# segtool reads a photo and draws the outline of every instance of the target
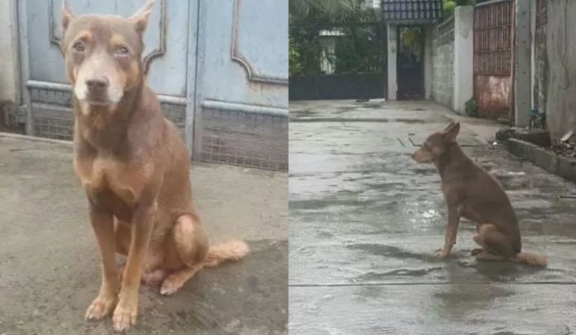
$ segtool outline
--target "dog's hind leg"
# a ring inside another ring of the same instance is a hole
[[[175,271],[166,277],[163,282],[160,291],[161,295],[170,295],[174,293],[179,289],[199,271],[203,268],[205,259],[208,252],[209,245],[209,241],[200,224],[199,218],[194,214],[190,214],[179,216],[173,228],[173,233],[174,243],[176,250],[176,256],[178,256],[182,264],[182,268]]]
[[[158,266],[162,263],[162,255],[156,256],[157,252],[154,252],[156,243],[152,240],[149,245],[149,249],[144,261],[141,282],[150,286],[156,286],[160,284],[166,275],[165,271]],[[117,221],[116,223],[115,230],[116,252],[122,255],[127,256],[131,241],[131,231],[129,223]],[[117,269],[119,282],[121,283],[125,269],[125,265]]]
[[[507,236],[498,229],[498,227],[492,224],[482,224],[473,238],[476,243],[484,249],[480,251],[476,249],[472,251],[477,260],[498,261],[511,260],[517,253],[514,249],[510,240]]]

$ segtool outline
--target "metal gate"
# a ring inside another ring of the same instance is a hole
[[[321,25],[291,26],[291,36],[301,59],[300,66],[290,77],[290,86],[289,90],[290,100],[356,99],[367,99],[382,98],[387,95],[386,54],[386,26],[381,22],[367,22],[342,25]]]
[[[194,0],[190,1],[156,0],[144,40],[146,45],[144,61],[149,70],[147,83],[158,93],[165,116],[177,125],[194,159],[278,170],[287,170],[288,158],[288,75],[287,67],[288,3],[281,1],[270,1],[263,3],[257,0]],[[20,0],[18,4],[18,11],[23,91],[27,114],[27,134],[70,141],[73,133],[73,122],[71,110],[71,89],[66,80],[63,60],[58,47],[60,36],[59,23],[61,0]],[[113,0],[107,1],[67,0],[75,13],[103,13],[129,16],[144,4],[145,0]]]
[[[514,8],[512,0],[494,0],[479,3],[475,6],[474,15],[474,57],[473,61],[474,67],[473,73],[474,79],[474,97],[480,110],[484,112],[506,114],[511,108],[512,76],[512,50],[513,36],[512,17]]]
[[[397,86],[398,84],[397,97],[398,100],[414,100],[423,99],[425,94],[424,79],[424,32],[422,26],[410,25],[399,25],[397,28],[398,32],[397,63]]]

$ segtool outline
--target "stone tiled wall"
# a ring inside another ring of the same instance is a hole
[[[453,21],[444,23],[435,29],[432,47],[432,61],[433,65],[432,84],[432,92],[431,90],[432,99],[450,108],[453,108],[454,80],[454,71],[453,67],[454,61],[454,26]]]
[[[536,0],[536,6],[535,35],[534,40],[535,54],[534,93],[534,107],[545,114],[546,110],[546,94],[548,74],[548,61],[546,39],[547,17],[546,8],[547,0]]]

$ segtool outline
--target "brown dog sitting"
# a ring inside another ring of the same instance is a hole
[[[477,223],[476,232],[473,239],[482,248],[471,251],[478,260],[513,261],[536,266],[546,266],[548,260],[543,256],[521,252],[521,237],[516,217],[509,200],[503,188],[496,178],[480,167],[463,152],[456,141],[460,128],[459,123],[452,123],[442,132],[434,133],[427,138],[420,148],[412,156],[417,163],[435,163],[441,178],[442,191],[448,206],[448,222],[446,231],[444,247],[440,252],[440,257],[447,257],[456,241],[456,237],[460,216]]]
[[[137,13],[128,19],[116,16],[90,15],[74,16],[65,2],[62,11],[63,38],[61,48],[65,61],[67,75],[72,85],[75,123],[74,148],[74,167],[88,197],[90,221],[98,243],[102,266],[102,282],[99,293],[86,312],[86,319],[101,319],[113,312],[113,329],[120,331],[127,329],[136,322],[140,281],[161,284],[160,293],[166,295],[176,292],[183,284],[204,267],[215,266],[226,260],[239,260],[249,251],[244,241],[234,240],[211,247],[203,230],[192,200],[189,176],[189,155],[175,126],[163,117],[157,96],[145,83],[142,60],[143,45],[142,36],[152,9],[153,0],[149,2]],[[128,256],[126,264],[119,277],[115,266],[115,252]]]

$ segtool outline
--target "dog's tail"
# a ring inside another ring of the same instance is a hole
[[[227,240],[214,245],[210,245],[207,256],[204,261],[204,267],[215,267],[224,262],[229,261],[239,261],[249,252],[249,248],[245,242],[241,240]]]
[[[515,258],[514,259],[516,262],[532,266],[541,267],[546,267],[548,262],[546,257],[545,256],[533,253],[522,252],[518,254],[517,254]]]

